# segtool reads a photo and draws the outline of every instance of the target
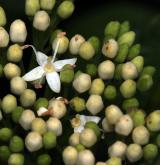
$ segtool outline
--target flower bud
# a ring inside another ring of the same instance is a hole
[[[139,110],[135,111],[132,117],[133,122],[135,127],[142,125],[146,124],[145,123],[145,114],[142,110]]]
[[[95,133],[92,129],[88,128],[86,128],[81,132],[80,137],[80,143],[86,147],[88,148],[93,146],[97,141],[97,137]]]
[[[108,120],[105,118],[102,120],[102,127],[105,132],[113,132],[114,128],[113,125],[109,124]]]
[[[5,26],[7,21],[6,16],[4,9],[0,6],[0,26]]]
[[[151,76],[153,76],[155,74],[156,68],[152,66],[147,66],[145,67],[144,67],[142,72],[141,75],[141,76],[147,74]]]
[[[80,133],[78,132],[76,132],[72,134],[71,135],[69,138],[69,143],[70,145],[75,147],[76,146],[80,143]]]
[[[71,38],[69,45],[69,49],[71,54],[76,55],[78,54],[80,47],[81,46],[84,41],[85,43],[85,41],[84,37],[78,34],[77,34]]]
[[[104,34],[107,38],[109,36],[113,38],[116,38],[119,31],[120,25],[121,24],[117,21],[113,21],[109,22],[106,26],[104,32]]]
[[[75,165],[77,161],[78,154],[77,150],[73,147],[71,146],[66,147],[63,151],[63,155],[62,153],[63,159],[63,161],[65,165]]]
[[[11,151],[10,151],[8,146],[2,145],[0,147],[0,160],[4,162],[8,162],[7,161],[11,153]]]
[[[120,158],[116,157],[111,157],[111,158],[107,160],[106,165],[122,165],[122,160]]]
[[[125,61],[128,53],[129,48],[128,44],[123,44],[119,46],[119,49],[115,59],[115,62],[122,63]]]
[[[119,134],[124,136],[128,136],[131,132],[133,128],[133,122],[130,116],[128,115],[123,115],[123,117],[122,115],[117,123],[116,122],[115,128],[115,132]]]
[[[104,106],[103,101],[101,96],[97,95],[90,95],[90,96],[87,101],[86,106],[87,110],[93,115],[97,114],[98,113],[102,110]]]
[[[62,54],[66,52],[68,48],[69,42],[68,38],[66,36],[62,35],[59,35],[62,33],[59,33],[57,37],[53,40],[52,45],[52,49],[55,51],[57,44],[59,41],[59,45],[57,53],[60,54]]]
[[[34,105],[34,108],[37,112],[38,109],[42,107],[47,108],[49,103],[47,99],[42,97],[41,97],[37,99]]]
[[[140,145],[136,144],[131,144],[129,145],[128,146],[126,152],[126,156],[129,161],[134,163],[135,162],[139,161],[142,157],[143,155],[142,147]]]
[[[122,71],[122,76],[124,80],[130,79],[134,79],[137,78],[138,74],[138,69],[137,71],[136,65],[131,62],[126,62],[128,63],[123,64]]]
[[[90,75],[91,77],[95,77],[97,73],[97,66],[94,64],[87,64],[86,67],[86,73]]]
[[[139,101],[135,98],[132,98],[124,100],[122,104],[122,108],[126,111],[128,111],[132,109],[135,109],[139,107]]]
[[[99,77],[105,80],[108,79],[112,79],[114,75],[115,67],[114,63],[112,61],[108,60],[105,61],[99,64],[98,69],[98,71]]]
[[[49,102],[49,106],[48,109],[52,109],[53,114],[51,115],[54,117],[58,118],[59,119],[63,117],[66,113],[67,110],[66,107],[65,103],[63,101],[55,99],[51,99]]]
[[[7,47],[9,42],[9,35],[7,31],[2,27],[0,27],[0,48],[3,47]]]
[[[64,1],[58,6],[57,13],[60,18],[65,19],[66,19],[71,16],[75,8],[75,7],[72,1],[68,1],[66,0]]]
[[[54,132],[50,131],[48,132],[46,132],[43,136],[43,140],[44,148],[47,149],[51,149],[55,147],[56,145],[56,134]]]
[[[13,77],[20,76],[21,75],[21,71],[19,67],[20,66],[18,66],[15,64],[11,63],[7,63],[4,67],[4,74],[7,79],[12,79]]]
[[[158,147],[154,144],[147,144],[143,149],[143,155],[144,159],[148,161],[151,160],[152,160],[157,157],[158,153]]]
[[[137,84],[137,89],[142,92],[144,92],[148,90],[152,87],[153,83],[153,80],[151,76],[147,74],[146,74],[144,75],[143,75],[138,79]]]
[[[96,80],[95,78],[92,82],[90,90],[90,94],[102,95],[101,94],[103,93],[105,86],[105,85],[102,79],[98,78]]]
[[[146,120],[146,123],[147,127],[149,130],[154,132],[155,131],[156,132],[160,130],[160,110],[156,110],[152,112],[148,115],[148,116]]]
[[[11,92],[17,95],[21,95],[27,87],[27,83],[24,81],[25,80],[20,77],[13,77],[10,82],[10,84]]]
[[[116,66],[114,76],[115,79],[117,80],[121,80],[122,78],[122,72],[123,64],[119,64],[117,65]]]
[[[23,113],[24,109],[22,107],[18,106],[12,111],[12,120],[16,123],[18,123],[22,113]]]
[[[12,23],[10,27],[10,37],[12,42],[18,42],[22,43],[25,42],[27,35],[27,31],[25,23],[21,20],[19,19],[18,19],[13,22]]]
[[[40,149],[41,149],[43,144],[42,143],[42,139],[41,135],[37,132],[32,132],[28,133],[28,134],[25,139],[25,144],[27,149],[31,152],[38,151]]]
[[[122,83],[120,87],[120,91],[123,97],[126,98],[130,98],[135,95],[136,91],[136,82],[132,80],[128,79],[129,80],[126,80]]]
[[[40,133],[42,135],[47,131],[47,127],[45,121],[43,119],[39,118],[36,118],[32,121],[31,128],[32,131]]]
[[[96,165],[106,165],[106,163],[104,162],[97,162]]]
[[[89,60],[93,58],[95,54],[95,52],[94,48],[90,42],[86,41],[82,43],[79,49],[79,53],[80,57],[84,59],[85,60]]]
[[[140,145],[144,145],[148,143],[149,142],[149,138],[150,136],[149,131],[145,128],[147,127],[141,126],[139,126],[135,128],[134,129],[132,133],[132,138],[133,142]]]
[[[78,77],[75,78],[73,82],[73,86],[77,92],[78,90],[79,93],[83,93],[87,91],[87,89],[88,91],[91,85],[91,79],[90,75],[89,75],[85,73],[81,73]]]
[[[82,150],[84,151],[80,151],[78,155],[77,165],[95,165],[95,158],[93,154],[90,150]]]
[[[102,50],[102,54],[107,57],[112,59],[115,58],[115,57],[117,54],[119,47],[118,48],[118,44],[114,39],[110,39],[105,43],[103,45]]]
[[[57,136],[63,135],[62,134],[62,124],[60,120],[56,118],[51,117],[47,120],[46,124],[47,126],[47,130],[49,131],[53,131],[56,135]]]
[[[48,154],[42,154],[38,156],[37,161],[37,165],[50,165],[52,160],[50,155]]]
[[[30,16],[34,16],[35,14],[40,8],[39,0],[26,0],[25,3],[25,11],[26,15]]]
[[[77,144],[76,146],[76,150],[79,152],[85,150],[85,147],[81,144]]]
[[[57,0],[40,0],[40,5],[43,10],[52,10],[54,8],[56,1]]]
[[[19,152],[23,151],[24,147],[24,143],[22,138],[18,136],[13,136],[10,141],[9,146],[11,151],[14,152]]]
[[[132,45],[135,39],[135,32],[131,31],[127,32],[120,36],[118,40],[119,45],[124,44],[128,44],[130,47]]]
[[[129,51],[127,59],[130,60],[131,60],[137,56],[138,56],[140,52],[141,46],[140,44],[136,44],[132,46]]]
[[[35,118],[35,113],[34,115],[33,111],[29,110],[24,110],[26,111],[23,111],[19,120],[19,124],[26,130],[29,130],[31,127],[32,122]]]
[[[108,149],[108,153],[110,157],[118,157],[122,159],[124,158],[126,152],[127,146],[126,144],[120,141],[116,141],[115,143],[111,145]]]
[[[16,97],[10,94],[6,95],[4,98],[3,96],[2,104],[1,102],[3,112],[7,114],[12,112],[16,107],[17,106],[17,102]]]
[[[74,111],[79,112],[83,111],[83,109],[84,111],[86,107],[85,104],[85,100],[83,98],[77,97],[75,97],[70,100],[70,105]]]
[[[99,53],[98,52],[100,48],[100,41],[98,37],[94,36],[93,36],[89,38],[88,41],[89,42],[90,42],[93,47],[95,51],[95,53]]]
[[[0,141],[5,142],[6,142],[10,140],[13,134],[12,130],[9,128],[1,128],[0,131]]]
[[[23,107],[29,107],[33,105],[36,100],[36,94],[33,90],[29,89],[25,89],[21,95],[20,98],[20,102]]]
[[[33,23],[33,27],[38,30],[41,31],[46,31],[50,24],[50,18],[47,12],[42,10],[41,11],[37,11],[34,17]]]
[[[131,62],[136,66],[138,73],[141,73],[142,69],[143,71],[144,62],[144,58],[142,56],[138,56],[134,58],[134,60],[133,58]]]
[[[116,98],[117,94],[117,92],[115,86],[109,85],[105,88],[104,93],[104,98],[108,100],[114,100]]]
[[[105,112],[106,120],[107,120],[109,124],[116,124],[122,115],[123,115],[122,112],[118,106],[114,105],[112,105],[108,106],[105,110]]]
[[[24,165],[24,156],[22,154],[18,153],[15,153],[11,154],[8,160],[8,165]]]
[[[120,26],[118,37],[119,37],[125,33],[129,31],[130,27],[130,25],[128,21],[125,21],[121,23]]]

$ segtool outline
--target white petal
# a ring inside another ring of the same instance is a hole
[[[78,58],[73,58],[71,59],[61,60],[54,62],[55,69],[58,71],[61,71],[64,65],[68,64],[73,65],[76,63],[77,59]]]
[[[38,51],[36,54],[37,61],[40,66],[44,66],[47,62],[48,56],[43,53]]]
[[[84,129],[84,126],[80,125],[79,127],[75,127],[74,130],[75,134],[77,131],[77,133],[81,133]]]
[[[101,118],[97,116],[86,116],[86,121],[89,122],[87,121],[92,121],[96,123],[97,125],[98,123],[99,122]]]
[[[35,68],[29,72],[24,75],[23,78],[25,81],[33,81],[41,78],[45,72],[44,71],[42,67],[40,66],[39,66]]]
[[[83,125],[84,126],[86,122],[87,122],[86,117],[85,115],[78,115],[79,119],[80,119],[81,125]]]
[[[52,73],[47,73],[46,76],[47,81],[49,86],[50,86],[51,90],[52,90],[57,93],[61,92],[60,91],[61,86],[60,82],[60,78],[57,72],[50,72]]]
[[[37,114],[39,116],[41,116],[43,113],[48,111],[49,110],[44,107],[42,107],[38,109]]]

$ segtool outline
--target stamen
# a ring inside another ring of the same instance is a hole
[[[61,101],[65,104],[68,104],[70,102],[65,98],[60,97],[60,98],[57,99]]]

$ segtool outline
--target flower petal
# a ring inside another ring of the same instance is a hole
[[[45,72],[44,71],[42,67],[40,66],[39,66],[35,68],[29,72],[24,75],[23,78],[25,81],[33,81],[41,78]]]
[[[74,133],[77,133],[75,132],[80,133],[84,130],[84,126],[80,125],[79,127],[75,127],[74,129]]]
[[[40,107],[37,112],[38,117],[39,116],[43,116],[41,115],[49,110],[44,107]]]
[[[101,119],[100,117],[96,116],[85,116],[86,118],[86,122],[91,121],[95,122],[97,125],[98,123]]]
[[[54,62],[54,66],[56,70],[57,71],[61,71],[64,66],[64,65],[68,64],[73,65],[76,63],[77,59],[78,58],[73,58],[71,59],[61,60]]]
[[[47,73],[46,76],[47,81],[49,86],[50,86],[51,90],[52,90],[57,93],[61,92],[60,91],[61,86],[60,82],[60,78],[57,72],[50,72],[52,73]]]
[[[47,62],[48,56],[43,53],[39,51],[37,51],[36,56],[37,62],[40,66],[44,66]]]

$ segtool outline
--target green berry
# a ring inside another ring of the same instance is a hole
[[[13,133],[11,129],[9,128],[1,128],[0,131],[0,139],[1,141],[6,142],[10,140],[12,136]]]
[[[88,41],[88,43],[89,41],[95,50],[95,53],[99,53],[98,52],[100,48],[100,41],[98,37],[94,36],[93,36],[89,38]]]
[[[24,110],[22,107],[19,106],[15,108],[12,112],[12,120],[16,123],[18,123],[22,113]]]
[[[117,80],[121,80],[122,78],[122,72],[123,64],[118,64],[115,69],[114,79],[115,78]]]
[[[47,108],[49,103],[47,99],[48,98],[44,98],[40,97],[41,98],[38,98],[34,104],[34,108],[36,111],[40,108],[43,107]]]
[[[52,160],[50,155],[48,154],[42,154],[38,156],[37,161],[37,165],[50,165]]]
[[[151,66],[148,66],[144,67],[142,72],[141,75],[141,76],[147,74],[151,76],[153,76],[154,75],[156,70],[155,67]]]
[[[119,37],[130,30],[130,25],[128,21],[125,21],[121,23],[118,36]]]
[[[78,152],[85,150],[85,147],[81,144],[79,144],[74,147],[76,148]]]
[[[86,67],[86,73],[93,77],[95,77],[97,73],[97,66],[94,64],[87,64]]]
[[[25,3],[25,11],[26,15],[30,16],[34,16],[35,14],[40,8],[39,0],[26,0]]]
[[[13,153],[15,154],[11,154],[8,160],[8,165],[24,165],[24,156],[22,154],[18,153]]]
[[[40,5],[43,10],[52,10],[54,8],[56,1],[57,0],[40,0]]]
[[[5,26],[7,22],[6,15],[4,10],[0,5],[0,26]]]
[[[132,117],[133,122],[135,127],[140,126],[145,124],[145,113],[143,111],[139,110],[137,112],[136,110]]]
[[[9,146],[11,151],[14,152],[19,152],[23,151],[24,147],[24,143],[21,137],[17,136],[13,136],[10,141],[10,142]]]
[[[131,62],[136,66],[138,73],[141,73],[142,69],[143,71],[144,62],[144,58],[142,56],[138,56],[134,58],[134,60],[133,58]]]
[[[141,49],[141,45],[140,44],[136,44],[132,46],[129,51],[128,55],[127,60],[131,60],[137,56],[139,55]]]
[[[52,44],[55,39],[56,37],[57,39],[57,35],[63,31],[60,29],[56,29],[56,30],[52,32],[50,40],[50,44]]]
[[[134,109],[139,107],[139,101],[135,98],[132,98],[124,100],[122,104],[122,108],[126,111]]]
[[[144,159],[148,161],[149,160],[153,160],[155,157],[156,159],[156,157],[158,154],[158,149],[156,145],[154,144],[147,144],[143,149],[143,155]]]
[[[72,100],[71,98],[70,105],[74,111],[75,110],[76,112],[80,112],[84,110],[85,110],[85,100],[82,98],[78,97],[74,97]]]
[[[51,132],[46,132],[43,136],[43,140],[44,148],[47,149],[51,149],[55,147],[56,145],[56,134],[55,133],[50,131]]]
[[[104,98],[108,100],[114,100],[116,98],[117,94],[116,87],[112,85],[109,85],[105,88],[104,93]]]
[[[5,161],[5,163],[8,159],[11,153],[8,146],[0,146],[0,159],[1,161]]]

